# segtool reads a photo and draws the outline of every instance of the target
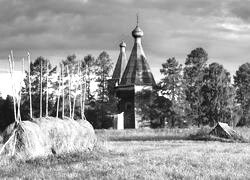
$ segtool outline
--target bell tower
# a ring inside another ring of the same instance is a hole
[[[139,128],[145,126],[143,115],[143,106],[152,103],[152,91],[155,85],[155,81],[150,69],[148,62],[147,64],[147,59],[143,50],[141,41],[144,34],[142,30],[140,29],[138,19],[137,15],[137,24],[134,30],[132,31],[132,35],[134,39],[134,44],[127,64],[122,76],[119,84],[115,88],[116,96],[120,99],[119,108],[120,112],[124,112],[124,128]]]

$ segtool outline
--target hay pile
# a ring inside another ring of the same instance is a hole
[[[58,154],[76,152],[81,151],[92,150],[96,142],[96,138],[94,130],[91,124],[86,120],[80,120],[76,121],[72,119],[68,118],[61,119],[52,117],[45,118],[38,118],[31,121],[22,121],[18,124],[13,123],[5,130],[4,135],[4,140],[5,146],[2,150],[3,153],[9,155],[14,156],[19,159],[28,159],[38,157],[42,157],[54,154]]]

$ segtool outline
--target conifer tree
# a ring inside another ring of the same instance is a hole
[[[173,57],[166,60],[166,62],[162,64],[162,69],[160,69],[161,74],[165,76],[163,77],[165,78],[161,79],[160,85],[161,89],[161,93],[164,95],[168,95],[173,103],[175,103],[180,92],[181,91],[182,77],[181,73],[182,69],[182,65],[179,64],[177,60]]]
[[[32,96],[32,101],[33,113],[34,117],[38,117],[40,112],[39,101],[40,103],[40,81],[41,63],[42,61],[42,77],[46,77],[46,63],[48,63],[48,77],[49,75],[48,83],[46,82],[46,78],[42,78],[42,95],[43,93],[42,99],[44,103],[42,108],[44,111],[42,112],[44,116],[45,114],[45,110],[46,102],[45,104],[46,96],[46,92],[47,86],[54,83],[53,80],[53,76],[55,76],[56,71],[56,67],[52,67],[51,63],[46,59],[43,57],[39,57],[33,62],[31,62],[30,67],[31,90]],[[21,103],[21,110],[23,119],[29,119],[30,116],[29,113],[29,83],[28,71],[26,71],[26,76],[24,79],[25,86],[22,90],[22,94],[24,94],[23,99]],[[48,114],[50,115],[52,112],[52,108],[55,101],[55,98],[53,89],[49,88],[49,94],[48,109],[50,110]]]
[[[108,92],[107,81],[110,75],[110,72],[112,68],[112,62],[110,57],[108,53],[104,51],[98,56],[98,57],[95,64],[97,69],[96,68],[96,73],[95,73],[97,77],[98,87],[97,93],[99,101],[100,101],[103,103],[108,101]]]
[[[242,64],[236,72],[236,74],[234,77],[234,85],[236,89],[236,100],[240,105],[243,113],[240,124],[238,125],[243,125],[250,124],[250,63],[244,63],[246,64]]]
[[[86,100],[88,103],[92,100],[94,99],[94,95],[91,92],[91,87],[90,89],[91,83],[91,81],[95,80],[94,79],[93,75],[95,72],[95,58],[91,55],[90,54],[86,56],[85,55],[84,60],[85,66],[83,66],[87,69],[85,69],[86,73],[85,71],[86,85]]]
[[[208,61],[208,55],[206,51],[202,48],[197,48],[193,50],[192,50],[190,54],[188,54],[186,60],[184,70],[185,91],[186,99],[189,104],[189,112],[186,114],[192,119],[193,119],[195,124],[200,125],[199,119],[201,100],[200,94],[199,93],[202,86],[202,81],[204,73],[204,68],[205,70],[207,59]]]
[[[159,88],[162,95],[166,96],[170,99],[172,104],[171,107],[174,113],[171,114],[174,116],[168,116],[168,119],[172,127],[176,124],[177,124],[177,116],[181,116],[184,115],[185,105],[184,93],[183,88],[183,86],[182,65],[173,57],[166,60],[166,62],[162,64],[162,69],[160,69],[161,74],[164,76],[161,80],[159,84]]]
[[[233,101],[232,101],[234,93],[233,92],[233,88],[230,81],[231,81],[230,73],[221,65],[217,63],[211,63],[205,70],[203,77],[203,81],[202,86],[199,93],[201,101],[199,118],[202,124],[208,124],[213,125],[218,121],[230,123],[231,119],[231,110]]]
[[[112,68],[112,62],[110,57],[108,53],[104,51],[100,53],[100,54],[96,60],[95,64],[96,68],[95,75],[96,73],[96,80],[98,83],[97,95],[98,97],[97,102],[98,116],[102,124],[102,128],[109,128],[107,127],[111,126],[111,121],[106,117],[107,112],[106,108],[107,108],[112,105],[108,104],[110,99],[109,98],[108,83],[108,79],[110,75],[110,72]]]

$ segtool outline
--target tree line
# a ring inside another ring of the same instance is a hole
[[[216,63],[207,64],[208,58],[207,52],[202,48],[196,48],[188,54],[184,65],[180,64],[174,57],[167,59],[162,65],[160,71],[163,77],[157,85],[155,100],[154,104],[147,108],[149,109],[147,116],[154,120],[156,125],[164,126],[166,124],[171,127],[177,126],[194,125],[213,125],[217,122],[225,122],[232,126],[239,126],[250,125],[250,63],[245,63],[240,66],[233,78],[233,84],[231,81],[231,74],[224,68],[222,64]]]
[[[25,120],[29,120],[32,118],[38,118],[42,116],[57,116],[61,118],[64,116],[70,117],[74,119],[78,119],[82,118],[81,113],[81,106],[86,105],[83,108],[86,117],[95,128],[107,128],[112,126],[112,120],[106,115],[110,106],[104,106],[109,100],[108,95],[107,80],[113,65],[110,57],[107,52],[103,51],[97,58],[89,54],[82,59],[77,58],[74,54],[68,56],[60,62],[60,66],[53,66],[49,60],[43,57],[38,57],[32,62],[30,62],[30,76],[28,71],[25,71],[24,86],[21,90],[21,104],[20,108],[21,112],[21,119]],[[2,130],[13,121],[14,123],[13,102],[13,97],[9,94],[6,99],[0,98],[0,130]],[[29,83],[29,77],[30,77],[32,102],[32,113],[30,110]],[[97,89],[94,91],[91,90],[91,82],[96,82]],[[84,98],[79,97],[84,94]],[[42,88],[42,94],[41,91],[41,86]]]
[[[242,126],[250,124],[250,63],[245,63],[240,66],[233,77],[233,83],[230,73],[224,68],[222,64],[216,63],[207,64],[208,58],[207,52],[202,48],[196,48],[188,54],[184,65],[180,64],[175,57],[168,58],[162,65],[160,71],[163,77],[154,89],[154,99],[153,104],[145,107],[147,110],[143,116],[151,121],[151,127],[177,126],[180,127],[191,125],[214,125],[217,121],[225,122],[233,126],[240,125]],[[30,65],[30,73],[33,111],[31,116],[29,105],[29,76],[27,70],[24,80],[25,86],[21,89],[22,93],[21,104],[21,115],[22,119],[28,120],[32,117],[38,117],[42,115],[57,116],[59,117],[66,116],[76,119],[82,118],[81,113],[82,105],[86,117],[91,124],[96,128],[107,128],[112,127],[112,119],[109,114],[117,113],[117,107],[119,100],[112,95],[108,86],[108,80],[113,66],[112,61],[108,53],[104,51],[96,58],[90,54],[81,59],[77,58],[76,55],[70,55],[61,61],[61,66],[53,66],[48,59],[41,57],[36,58]],[[0,129],[2,130],[9,124],[14,121],[13,108],[13,99],[9,94],[6,99],[0,98]],[[91,91],[91,82],[97,82],[97,87],[95,91]],[[40,104],[42,98],[42,113],[40,110]],[[42,83],[42,97],[40,91],[40,86]],[[84,98],[80,98],[80,94],[84,94]],[[64,96],[61,94],[63,88]],[[41,82],[40,76],[43,77]],[[64,79],[62,83],[62,76]]]

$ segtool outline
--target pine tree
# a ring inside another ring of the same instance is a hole
[[[64,71],[63,70],[64,82],[65,102],[65,115],[71,118],[76,119],[80,119],[82,115],[81,111],[83,111],[84,110],[79,107],[81,107],[83,102],[81,102],[82,100],[83,92],[80,92],[81,86],[82,88],[85,84],[84,77],[85,79],[85,62],[82,60],[78,60],[75,54],[67,56],[66,60],[63,61]],[[81,72],[82,74],[79,73]]]
[[[213,125],[217,122],[220,121],[230,123],[231,119],[231,111],[232,105],[231,107],[233,96],[233,88],[230,81],[231,81],[230,74],[223,66],[217,63],[212,63],[206,68],[205,69],[203,77],[203,84],[199,92],[201,101],[199,118],[202,124],[208,124]]]
[[[170,123],[172,127],[177,123],[177,116],[181,116],[184,115],[185,103],[183,87],[183,86],[182,65],[178,63],[178,62],[174,57],[166,60],[166,62],[162,64],[162,69],[160,69],[161,74],[165,77],[160,81],[159,86],[161,95],[168,96],[168,97],[171,101],[172,105],[171,107],[174,113],[172,113],[173,117],[169,117],[168,119],[171,119]]]
[[[208,55],[204,49],[202,48],[197,48],[193,50],[192,50],[190,54],[187,56],[184,69],[185,92],[187,102],[189,103],[189,112],[186,114],[193,119],[194,123],[200,125],[199,117],[200,113],[201,98],[199,93],[202,86],[202,81],[204,73],[204,70],[206,66],[206,63],[208,59]]]
[[[108,53],[104,51],[98,56],[98,57],[95,63],[96,69],[97,67],[96,72],[97,80],[96,80],[98,83],[98,91],[97,89],[98,100],[102,102],[103,103],[108,101],[108,94],[107,81],[110,75],[110,72],[112,68],[112,62],[110,57]]]
[[[234,85],[236,89],[236,102],[240,104],[243,114],[242,118],[241,119],[240,125],[243,125],[250,124],[250,63],[244,63],[246,64],[242,64],[236,72],[236,74],[234,77]]]
[[[98,112],[98,116],[102,124],[102,128],[108,128],[110,125],[111,127],[111,122],[109,118],[106,117],[107,111],[105,110],[109,105],[108,104],[110,99],[109,98],[108,83],[108,79],[110,75],[110,72],[112,68],[112,62],[110,57],[107,52],[103,51],[98,57],[95,63],[96,69],[95,73],[97,78],[96,81],[98,82],[97,97],[98,95],[97,104],[97,109],[101,109]]]
[[[93,75],[95,72],[95,58],[91,55],[90,54],[84,57],[85,68],[87,69],[85,69],[86,73],[85,71],[86,75],[85,73],[86,79],[86,99],[87,103],[90,103],[92,99],[93,100],[94,100],[94,96],[91,92],[91,81],[93,81],[94,80]]]
[[[55,75],[56,71],[56,67],[52,67],[51,63],[46,59],[43,57],[39,57],[33,62],[31,62],[30,67],[31,83],[32,101],[33,113],[34,117],[39,117],[40,109],[39,105],[40,99],[40,81],[41,63],[42,61],[42,98],[43,102],[42,105],[43,105],[42,109],[44,110],[42,115],[45,115],[46,103],[46,90],[48,85],[49,87],[49,99],[48,104],[49,114],[51,114],[55,100],[54,91],[49,85],[54,83],[53,76]],[[28,73],[26,70],[26,76],[24,80],[25,86],[22,90],[22,94],[25,94],[23,95],[21,105],[22,119],[29,119],[30,115],[29,114],[29,93],[28,95],[29,89],[29,82]],[[46,71],[47,66],[46,63],[48,63],[48,77],[49,75],[48,83],[45,81],[47,81],[45,77],[47,76]]]
[[[164,96],[165,95],[169,96],[173,104],[174,103],[175,103],[180,92],[181,91],[182,77],[181,73],[182,69],[182,65],[179,64],[174,57],[166,60],[166,62],[162,64],[162,69],[160,69],[161,74],[165,76],[164,77],[160,82],[161,92]]]

